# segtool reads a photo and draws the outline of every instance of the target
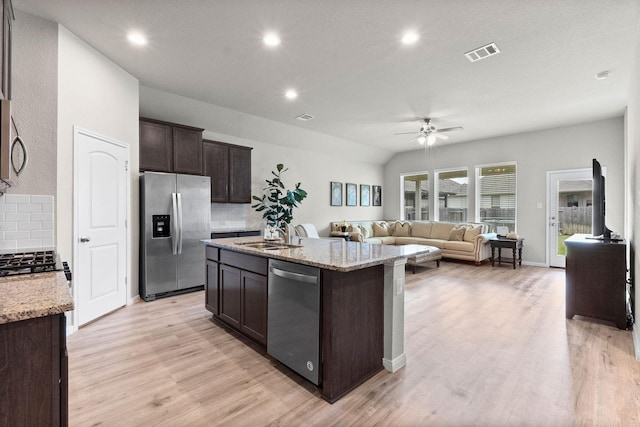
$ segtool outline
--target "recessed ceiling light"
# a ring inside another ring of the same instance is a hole
[[[135,32],[131,32],[126,36],[130,43],[131,43],[138,46],[143,46],[147,44],[147,40],[145,36],[141,32],[133,31]]]
[[[280,45],[281,41],[280,37],[277,34],[273,33],[268,33],[264,35],[263,40],[263,41],[266,46],[273,47]]]
[[[610,71],[606,70],[596,74],[594,77],[598,80],[602,80],[607,79],[610,73]]]
[[[285,93],[285,97],[288,99],[292,100],[297,98],[298,94],[294,89],[288,89]]]
[[[406,45],[410,45],[415,43],[419,40],[419,36],[418,33],[414,32],[407,32],[402,36],[401,41],[402,43]]]

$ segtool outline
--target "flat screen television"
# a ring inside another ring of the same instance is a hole
[[[592,160],[592,196],[593,200],[592,207],[592,234],[594,239],[611,240],[611,230],[608,229],[605,224],[606,207],[605,198],[605,178],[602,173],[602,169],[600,163],[595,159]]]

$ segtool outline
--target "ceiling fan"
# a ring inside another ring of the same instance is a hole
[[[423,118],[424,124],[420,128],[417,133],[415,137],[411,139],[411,141],[415,139],[423,146],[426,142],[429,146],[433,145],[436,141],[436,139],[440,139],[445,140],[449,138],[449,136],[444,134],[444,133],[463,129],[463,127],[454,127],[439,129],[432,125],[430,118]],[[406,132],[402,133],[396,133],[395,135],[411,134],[415,134],[417,132]]]

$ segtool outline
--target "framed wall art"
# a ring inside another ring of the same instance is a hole
[[[361,184],[360,187],[360,205],[363,206],[370,206],[370,185]]]
[[[346,183],[346,206],[357,206],[357,184],[350,183]]]
[[[330,185],[330,190],[331,194],[330,205],[333,206],[342,206],[342,183],[340,182],[331,182]]]
[[[372,206],[381,206],[382,197],[381,194],[381,186],[375,185],[372,186],[373,195],[372,202]]]

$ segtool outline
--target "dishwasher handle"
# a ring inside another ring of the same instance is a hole
[[[317,277],[315,276],[285,271],[271,266],[270,270],[274,275],[285,278],[314,284],[317,283]]]

